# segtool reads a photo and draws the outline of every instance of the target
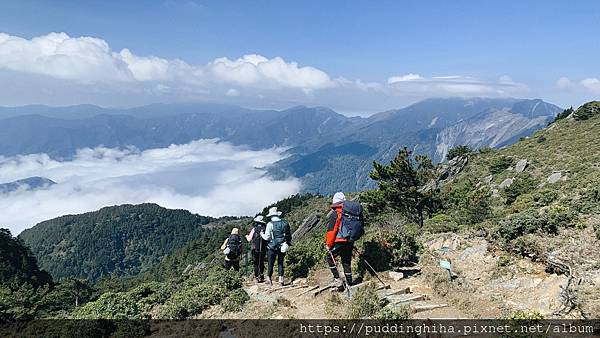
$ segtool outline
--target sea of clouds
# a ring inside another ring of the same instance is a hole
[[[12,157],[0,157],[0,182],[9,182],[29,177],[38,176],[49,178],[58,184],[43,189],[30,191],[23,189],[7,194],[0,194],[0,227],[8,228],[15,235],[41,221],[67,214],[74,214],[97,210],[102,207],[128,203],[132,204],[152,202],[167,208],[186,209],[199,214],[213,216],[236,215],[253,215],[267,205],[300,191],[299,179],[275,180],[266,174],[265,167],[283,158],[282,149],[254,150],[213,140],[198,140],[186,144],[142,151],[135,148],[118,149],[101,147],[81,149],[71,161],[57,161],[44,154],[23,155]]]

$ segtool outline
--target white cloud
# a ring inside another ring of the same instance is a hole
[[[467,96],[474,95],[497,96],[508,96],[527,91],[527,86],[516,82],[506,75],[501,76],[497,81],[485,81],[468,76],[450,75],[441,75],[429,77],[425,77],[418,74],[409,73],[405,75],[389,77],[387,82],[393,95],[418,95],[439,96],[456,95]]]
[[[418,74],[409,73],[411,74],[396,76],[389,77],[387,81],[388,84],[392,84],[400,82],[404,82],[415,81],[424,80],[424,78]]]
[[[573,84],[569,78],[565,77],[560,77],[556,82],[556,86],[560,89],[568,89],[572,87],[573,85]]]
[[[240,92],[237,90],[233,88],[229,88],[225,94],[225,95],[231,97],[235,97],[240,95]]]
[[[26,177],[37,176],[47,177],[58,183],[46,190],[28,191],[18,191],[0,196],[0,227],[9,227],[14,234],[41,221],[66,214],[81,213],[116,204],[154,202],[168,208],[183,208],[200,214],[213,216],[232,215],[252,215],[270,203],[298,192],[300,188],[299,180],[274,181],[266,175],[262,168],[282,158],[281,150],[275,149],[254,151],[213,140],[199,140],[187,144],[140,151],[134,148],[120,149],[98,148],[80,150],[73,160],[63,162],[52,160],[45,154],[27,155],[0,159],[0,182],[7,182]]]
[[[339,76],[334,78],[324,71],[308,65],[303,65],[275,56],[271,58],[251,53],[235,58],[219,57],[204,64],[191,64],[179,59],[167,59],[156,56],[138,55],[126,48],[115,52],[104,39],[96,37],[72,37],[64,33],[54,33],[27,39],[0,32],[0,88],[0,105],[21,105],[35,103],[62,105],[89,103],[107,106],[133,106],[157,102],[212,101],[264,108],[286,108],[293,104],[324,105],[343,111],[373,112],[395,108],[432,96],[471,96],[475,95],[494,96],[523,96],[528,87],[504,76],[494,82],[456,74],[427,76],[416,73],[392,76],[380,81],[349,79]]]
[[[91,37],[71,37],[65,33],[51,33],[47,35],[26,39],[0,32],[0,69],[4,69],[46,75],[58,78],[91,82],[108,82],[112,81],[133,82],[178,82],[203,86],[210,86],[213,82],[265,88],[293,88],[305,90],[328,88],[336,85],[326,73],[313,67],[301,67],[295,62],[287,62],[278,56],[270,59],[260,55],[252,54],[233,60],[226,58],[218,58],[206,65],[191,65],[181,60],[169,60],[154,56],[137,56],[127,49],[115,53],[105,40]]]
[[[600,93],[600,80],[597,78],[586,78],[581,81],[581,85],[583,86],[590,91],[594,93]]]

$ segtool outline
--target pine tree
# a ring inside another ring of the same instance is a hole
[[[423,192],[424,185],[435,176],[435,168],[432,162],[427,156],[419,155],[413,157],[410,150],[402,148],[397,155],[387,166],[376,162],[372,163],[374,168],[369,177],[377,182],[379,187],[379,194],[374,194],[379,196],[383,200],[379,202],[390,208],[401,212],[411,219],[416,220],[422,227],[424,220],[424,214],[426,211],[430,217],[435,210],[434,196],[435,192],[431,191]]]

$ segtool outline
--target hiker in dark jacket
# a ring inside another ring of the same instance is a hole
[[[280,217],[282,213],[275,207],[271,207],[267,216],[270,220],[265,231],[261,233],[262,238],[269,241],[267,255],[268,259],[267,284],[272,285],[272,277],[275,260],[277,259],[279,283],[282,287],[284,284],[284,260],[285,254],[291,244],[291,232],[289,224],[285,219],[281,219]]]
[[[261,232],[264,232],[266,230],[266,226],[263,215],[259,215],[253,219],[254,226],[250,232],[246,237],[247,241],[251,244],[251,248],[252,260],[254,268],[254,273],[255,279],[257,283],[261,283],[265,281],[264,276],[265,259],[267,251],[268,242],[261,237]]]
[[[225,255],[224,267],[227,271],[233,267],[234,271],[239,271],[240,267],[239,261],[241,256],[242,242],[240,237],[238,228],[233,228],[229,237],[225,239],[224,243],[222,244],[221,249]]]
[[[341,291],[344,287],[344,283],[340,278],[339,271],[336,265],[335,257],[340,256],[346,282],[348,286],[352,285],[352,278],[351,265],[353,246],[353,242],[344,236],[341,231],[342,220],[343,218],[344,203],[346,202],[345,195],[341,192],[337,192],[333,197],[331,208],[333,212],[330,213],[327,227],[326,238],[326,245],[327,253],[325,259],[332,273],[334,280],[334,285]],[[359,215],[361,223],[362,221],[362,213]]]

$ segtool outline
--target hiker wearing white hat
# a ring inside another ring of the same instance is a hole
[[[239,271],[240,267],[239,263],[240,259],[242,246],[242,242],[240,237],[238,228],[233,228],[230,235],[225,240],[221,247],[225,256],[224,266],[227,271],[233,267],[234,271]]]
[[[251,247],[252,263],[253,261],[255,279],[258,284],[264,282],[264,266],[267,249],[268,242],[261,237],[261,232],[264,232],[266,227],[266,223],[262,215],[257,215],[253,220],[254,226],[246,237],[247,241],[251,243]]]
[[[331,208],[333,212],[330,212],[325,236],[326,248],[327,252],[325,259],[332,273],[334,280],[334,285],[341,291],[352,284],[352,274],[351,267],[352,253],[354,246],[354,242],[360,238],[364,232],[364,223],[362,206],[358,200],[346,200],[345,196],[342,192],[338,192],[333,195]],[[344,279],[342,280],[335,260],[336,256],[340,256],[344,273]]]
[[[267,284],[272,285],[272,277],[275,260],[277,260],[278,268],[279,285],[284,285],[284,261],[285,253],[291,244],[291,231],[288,221],[279,217],[283,214],[275,207],[271,207],[266,217],[270,220],[267,225],[265,231],[261,232],[261,236],[264,240],[269,241],[267,247],[268,247],[267,254],[268,259]]]

